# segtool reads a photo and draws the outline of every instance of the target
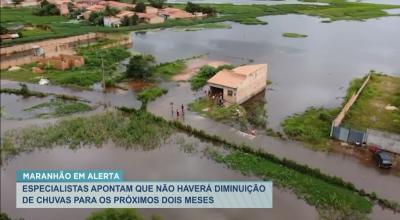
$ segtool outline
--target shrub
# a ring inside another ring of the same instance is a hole
[[[60,13],[59,9],[57,8],[55,4],[52,4],[50,3],[46,0],[42,0],[39,7],[34,10],[33,13],[34,15],[43,16],[59,15]]]

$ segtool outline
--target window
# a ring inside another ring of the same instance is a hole
[[[232,90],[228,90],[228,94],[227,92],[228,96],[233,96],[233,91]]]

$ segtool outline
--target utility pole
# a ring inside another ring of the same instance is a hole
[[[104,64],[103,57],[104,56],[100,55],[101,56],[102,70],[102,82],[103,92],[105,92],[106,91],[105,82],[104,66]]]

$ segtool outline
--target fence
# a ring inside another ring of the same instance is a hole
[[[21,65],[30,63],[34,62],[44,57],[39,57],[35,56],[34,52],[34,48],[43,48],[46,57],[56,56],[62,53],[67,54],[73,53],[73,49],[78,45],[90,44],[91,43],[97,41],[98,38],[104,37],[104,34],[94,33],[88,33],[88,34],[56,39],[35,42],[22,44],[8,47],[1,48],[0,53],[1,58],[0,65],[0,69],[6,69],[12,66]]]

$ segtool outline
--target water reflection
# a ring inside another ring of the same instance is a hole
[[[282,16],[268,16],[260,19],[269,21],[268,25],[262,26],[258,25],[253,26],[231,23],[232,29],[213,29],[190,32],[177,32],[173,30],[163,30],[135,36],[134,50],[155,55],[158,61],[162,62],[204,54],[209,54],[209,58],[215,60],[222,60],[230,63],[239,64],[250,63],[269,63],[269,78],[273,84],[273,91],[267,91],[269,125],[276,129],[285,117],[296,112],[300,112],[309,106],[323,106],[330,107],[339,105],[349,82],[352,78],[362,76],[372,69],[390,74],[400,75],[400,61],[398,63],[400,31],[397,27],[400,21],[400,17],[388,17],[370,20],[366,22],[352,21],[340,21],[327,24],[322,22],[319,18],[300,15],[286,15]],[[306,34],[310,37],[300,39],[286,38],[282,37],[283,32],[294,32]]]
[[[23,153],[2,168],[1,177],[1,210],[6,212],[13,217],[22,217],[28,220],[83,219],[94,209],[76,209],[72,211],[67,209],[15,209],[15,170],[20,169],[119,169],[124,170],[124,178],[130,180],[237,180],[256,179],[252,177],[247,177],[240,174],[197,154],[196,155],[184,153],[175,142],[171,141],[160,148],[150,151],[127,150],[123,148],[116,147],[111,143],[105,144],[102,148],[86,147],[74,151],[60,147],[45,151],[35,151],[28,154]],[[144,209],[138,211],[146,215],[157,214],[167,220],[172,219],[182,220],[191,219],[199,220],[206,219],[222,220],[263,219],[267,218],[274,219],[317,219],[317,213],[315,209],[296,197],[294,194],[274,188],[274,209]],[[194,138],[188,141],[196,141]]]

